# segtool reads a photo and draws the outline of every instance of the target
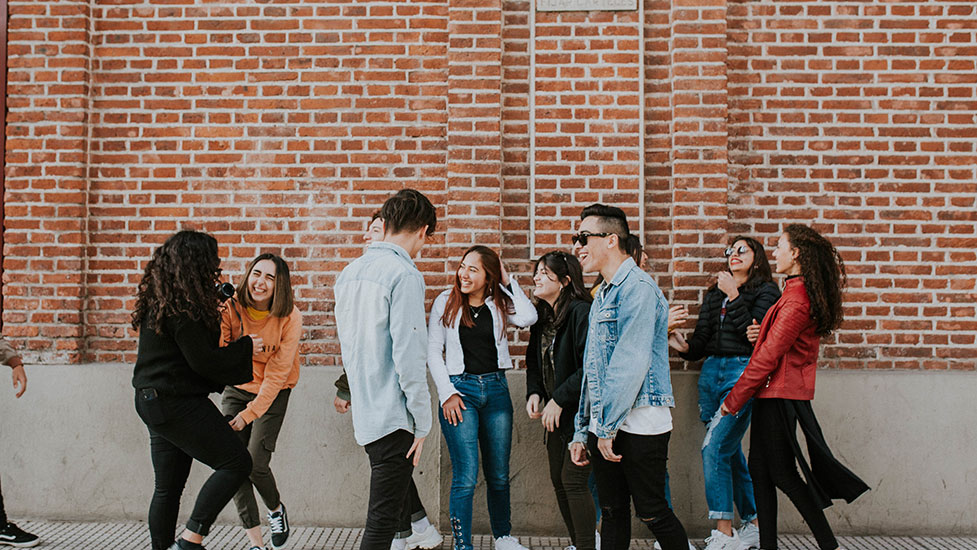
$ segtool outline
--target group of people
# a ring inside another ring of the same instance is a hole
[[[344,268],[335,283],[335,317],[344,368],[334,404],[339,413],[351,412],[355,440],[365,448],[371,468],[369,504],[360,550],[408,550],[440,546],[443,537],[427,517],[412,478],[433,423],[428,372],[437,390],[439,423],[452,463],[449,516],[455,550],[472,550],[472,506],[480,460],[485,481],[489,519],[496,550],[526,550],[512,534],[509,467],[514,409],[505,371],[513,368],[506,328],[528,326],[526,414],[539,422],[557,504],[576,550],[626,550],[631,542],[631,507],[665,550],[685,550],[691,545],[670,504],[666,463],[672,426],[669,346],[690,362],[705,358],[698,384],[700,417],[706,427],[701,452],[709,517],[717,522],[706,547],[710,550],[776,549],[777,487],[787,494],[812,530],[821,550],[839,549],[822,510],[836,497],[851,501],[869,488],[831,455],[811,407],[820,338],[838,327],[842,319],[843,262],[831,243],[808,226],[788,225],[774,252],[777,272],[788,276],[781,293],[760,240],[736,236],[725,251],[727,267],[707,291],[691,336],[682,333],[690,312],[670,305],[653,278],[641,269],[644,253],[621,208],[598,204],[583,209],[571,251],[550,251],[534,262],[531,299],[491,248],[473,245],[461,256],[452,284],[425,310],[425,280],[413,261],[437,227],[436,209],[422,193],[406,188],[388,199],[369,223],[365,253]],[[153,550],[198,550],[220,510],[233,498],[253,550],[264,549],[255,489],[267,508],[273,548],[285,546],[291,528],[269,464],[299,370],[298,346],[303,318],[295,304],[286,261],[270,253],[254,258],[228,300],[218,290],[221,272],[216,239],[202,232],[180,231],[155,250],[141,282],[132,325],[140,331],[133,379],[137,412],[148,427],[156,482],[148,519]],[[194,458],[215,470],[200,490],[185,529],[176,537],[178,503]],[[745,459],[740,442],[752,422],[750,457]],[[810,460],[803,455],[795,432],[798,423],[805,434]],[[210,392],[223,392],[221,411],[207,398]],[[597,273],[598,283],[588,289],[583,273]],[[733,529],[736,509],[743,524]]]

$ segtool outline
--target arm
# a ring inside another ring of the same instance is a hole
[[[767,312],[780,298],[781,294],[780,290],[775,283],[770,282],[762,285],[758,288],[757,295],[750,310],[751,317],[745,326],[748,326],[754,321],[762,322]]]
[[[705,355],[706,346],[713,336],[713,328],[710,322],[710,317],[712,312],[708,306],[713,295],[712,291],[707,291],[699,310],[695,328],[691,337],[688,342],[689,347],[688,351],[679,354],[682,358],[688,361],[695,361],[703,358]]]
[[[0,361],[8,365],[12,370],[12,382],[15,392],[15,397],[20,398],[26,390],[27,379],[21,358],[10,344],[4,338],[0,337]]]
[[[742,407],[765,383],[768,377],[778,366],[781,359],[793,345],[802,331],[811,321],[809,308],[803,303],[791,300],[781,306],[765,335],[758,341],[749,363],[737,382],[724,401],[724,405],[729,412],[736,414]]]
[[[459,393],[454,387],[450,380],[444,357],[446,336],[448,328],[444,326],[441,321],[447,298],[447,294],[441,294],[434,300],[428,323],[428,336],[427,363],[438,392],[439,402],[442,406],[448,398]]]
[[[247,335],[223,347],[219,347],[219,339],[214,339],[214,333],[199,322],[186,319],[178,319],[173,324],[173,337],[192,370],[217,383],[228,385],[243,384],[252,380],[252,339]]]
[[[555,388],[552,397],[562,408],[577,407],[580,401],[583,376],[583,357],[586,347],[586,342],[588,327],[589,308],[584,304],[577,304],[570,313],[566,321],[566,337],[572,338],[575,364],[580,365],[564,382]]]
[[[298,309],[293,309],[292,313],[282,321],[280,337],[275,353],[268,358],[264,368],[264,375],[256,398],[249,403],[244,410],[240,413],[245,422],[250,423],[264,414],[274,401],[290,375],[295,366],[302,329],[302,317]],[[266,344],[275,345],[270,342]]]
[[[500,286],[501,291],[510,296],[513,301],[514,312],[507,315],[508,322],[516,326],[524,328],[533,325],[538,319],[536,308],[519,286],[514,276],[510,276],[509,289],[505,286]]]
[[[232,318],[235,314],[231,310],[237,302],[231,301],[226,302],[221,311],[221,332],[220,345],[225,346],[233,341],[233,322]]]
[[[769,308],[779,299],[779,291],[773,283],[764,283],[756,289],[752,300],[748,301],[746,296],[741,293],[737,299],[729,302],[727,306],[727,315],[726,322],[731,324],[737,333],[745,337],[747,328],[754,319],[761,321]]]
[[[647,334],[648,327],[656,327],[658,297],[650,283],[640,282],[634,286],[633,293],[619,303],[617,323],[618,329],[618,339],[604,374],[603,388],[614,388],[615,394],[606,396],[596,427],[596,436],[601,439],[613,439],[619,427],[624,422],[634,403],[650,368],[647,362],[653,355],[654,339]]]
[[[407,409],[414,419],[414,439],[422,439],[429,433],[432,423],[432,415],[425,367],[427,356],[427,338],[424,314],[424,282],[420,272],[407,272],[395,282],[391,290],[390,313],[390,329],[393,361],[401,389],[405,395]]]
[[[530,330],[530,336],[526,351],[525,359],[526,363],[526,395],[527,399],[533,395],[538,395],[541,399],[545,397],[545,392],[540,361],[540,342],[542,327],[538,324],[534,324]]]

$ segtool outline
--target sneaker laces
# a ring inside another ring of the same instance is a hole
[[[270,528],[273,533],[282,533],[285,531],[284,520],[284,514],[281,512],[275,512],[269,516],[269,520]]]

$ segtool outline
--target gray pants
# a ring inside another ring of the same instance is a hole
[[[237,433],[248,448],[252,458],[253,466],[249,482],[245,482],[234,496],[234,502],[245,529],[261,526],[261,522],[253,487],[258,493],[269,510],[277,508],[280,504],[280,495],[270,465],[271,459],[284,418],[291,389],[283,389],[263,415]],[[233,417],[245,409],[248,403],[255,399],[256,395],[228,385],[222,395],[222,409],[224,414]]]

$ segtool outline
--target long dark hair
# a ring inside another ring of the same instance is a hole
[[[294,294],[291,286],[289,269],[285,261],[280,257],[271,253],[262,253],[251,261],[236,289],[236,295],[239,302],[246,307],[254,307],[254,301],[248,288],[248,281],[251,273],[257,263],[263,260],[271,260],[275,266],[276,272],[273,292],[268,314],[274,317],[284,318],[290,315],[294,306]]]
[[[515,312],[511,297],[500,290],[502,265],[499,256],[490,248],[478,244],[469,248],[461,257],[462,261],[471,253],[478,254],[485,274],[486,282],[484,298],[487,299],[491,297],[501,317],[500,322],[502,332],[504,333],[507,321],[507,315]],[[461,325],[469,328],[474,326],[474,320],[469,307],[469,299],[467,294],[461,293],[460,280],[456,270],[453,287],[449,295],[441,321],[445,327],[450,327],[461,310]]]
[[[181,315],[202,323],[210,330],[219,330],[220,324],[219,309],[220,301],[216,286],[220,272],[217,240],[209,234],[191,230],[184,230],[176,233],[155,250],[145,269],[143,277],[139,284],[136,306],[132,316],[132,327],[138,330],[145,320],[148,327],[160,335],[163,331],[164,318]]]
[[[743,241],[750,248],[754,255],[753,261],[748,271],[748,278],[741,286],[747,289],[751,289],[756,288],[766,282],[773,282],[773,277],[769,259],[762,244],[754,238],[742,235],[737,235],[728,242],[730,247],[734,246],[736,242]],[[726,270],[729,271],[728,258],[726,264]],[[711,288],[715,288],[718,285],[714,284]]]
[[[552,309],[545,300],[537,300],[537,310],[540,314],[540,319],[551,319],[556,328],[562,325],[569,313],[570,303],[574,300],[580,300],[590,303],[592,298],[583,281],[582,270],[578,259],[571,254],[560,251],[552,251],[543,255],[533,264],[533,271],[534,276],[542,263],[548,272],[556,277],[559,282],[566,283],[562,288]]]
[[[792,248],[798,249],[797,262],[800,266],[803,281],[811,303],[811,314],[816,326],[816,333],[820,336],[826,336],[839,327],[843,320],[843,289],[847,282],[847,276],[843,260],[834,245],[812,228],[799,224],[790,224],[785,229],[785,233]]]

